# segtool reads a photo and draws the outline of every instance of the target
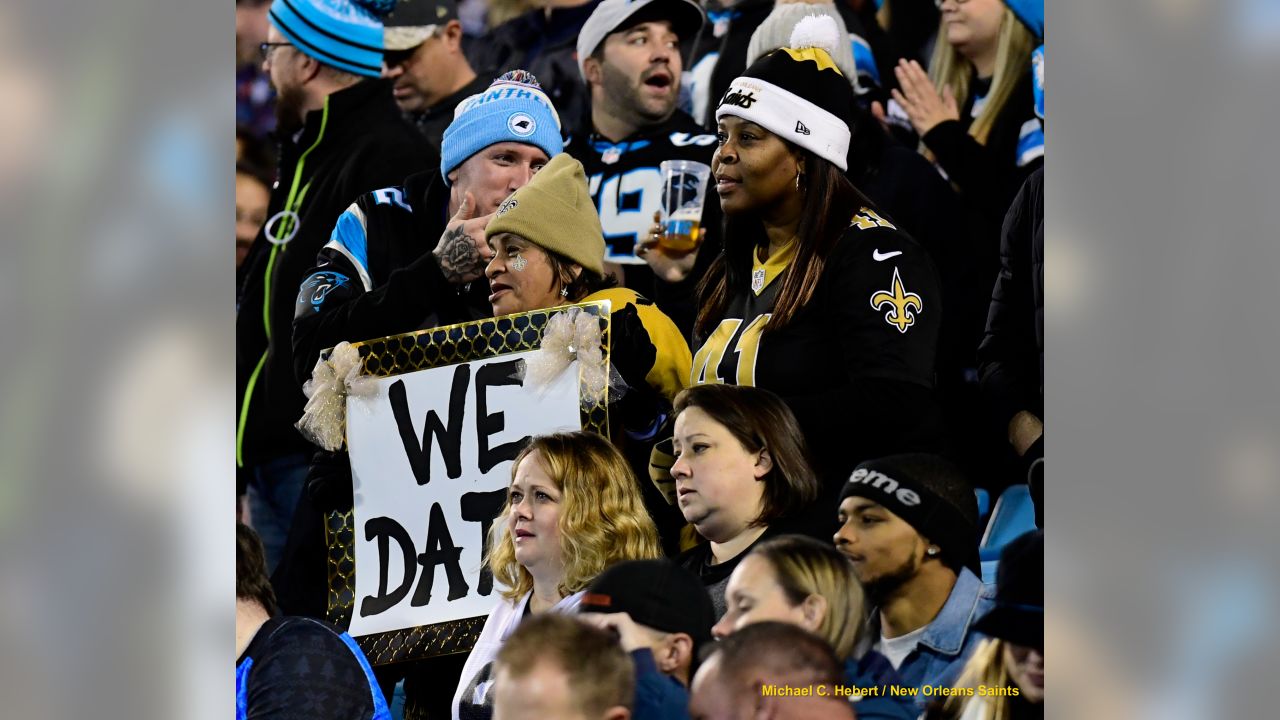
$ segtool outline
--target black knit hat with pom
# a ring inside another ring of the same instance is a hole
[[[852,117],[854,97],[850,82],[838,69],[831,54],[839,42],[839,31],[833,20],[826,15],[812,15],[801,19],[793,31],[789,44],[757,60],[732,82],[716,111],[716,121],[727,115],[733,115],[761,126],[778,136],[827,160],[842,170],[847,170],[847,154],[851,135],[847,120]]]

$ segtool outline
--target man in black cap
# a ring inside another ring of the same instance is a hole
[[[974,624],[974,630],[990,637],[1004,640],[1006,645],[1004,662],[1012,680],[1020,689],[1019,697],[1032,705],[1042,704],[1044,696],[1044,535],[1042,531],[1031,531],[1010,542],[1002,551],[997,573],[997,587],[994,607]]]
[[[458,19],[455,0],[399,0],[394,11],[384,21],[384,76],[393,80],[392,93],[398,106],[426,137],[433,150],[439,155],[443,133],[453,119],[455,109],[459,102],[486,89],[490,80],[476,74],[463,52],[463,29]]]
[[[972,569],[977,563],[977,502],[970,485],[956,466],[940,456],[918,453],[889,456],[859,464],[842,491],[837,515],[841,526],[834,537],[835,546],[853,561],[856,573],[875,609],[864,641],[889,659],[909,687],[935,686],[953,678],[979,639],[973,631],[972,620],[993,606],[987,590]],[[922,711],[928,698],[921,694],[916,701]]]
[[[614,630],[635,665],[637,684],[634,714],[635,720],[687,717],[688,689],[700,648],[712,640],[711,628],[715,621],[711,600],[699,579],[689,571],[666,559],[628,561],[612,566],[595,579],[584,596],[579,610],[584,620],[597,626]]]

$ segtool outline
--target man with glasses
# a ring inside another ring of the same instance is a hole
[[[393,81],[392,94],[398,106],[426,137],[435,153],[439,154],[443,133],[453,119],[454,109],[461,101],[486,89],[490,78],[478,76],[463,53],[463,28],[457,16],[456,0],[400,0],[395,10],[385,21],[384,42],[385,46],[383,76]]]
[[[267,222],[249,250],[237,324],[237,467],[248,487],[252,522],[266,544],[269,569],[278,563],[314,448],[294,428],[306,400],[294,375],[290,330],[298,288],[342,211],[360,194],[389,185],[429,165],[432,156],[424,139],[401,116],[390,95],[388,82],[378,79],[382,69],[383,24],[376,11],[391,7],[389,0],[275,0],[268,13],[270,25],[263,49],[263,66],[277,92],[278,177],[268,204]]]

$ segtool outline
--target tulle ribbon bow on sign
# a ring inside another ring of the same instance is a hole
[[[295,425],[308,440],[326,450],[338,451],[344,445],[346,418],[346,401],[348,397],[369,397],[376,393],[376,378],[362,375],[363,364],[357,349],[346,341],[335,346],[327,359],[318,360],[313,370],[311,379],[304,384],[303,391],[308,398],[302,418]]]
[[[619,382],[612,382],[610,370],[603,357],[602,336],[599,318],[576,307],[551,316],[544,329],[539,349],[526,362],[525,379],[535,390],[547,387],[569,368],[574,360],[579,361],[579,398],[582,409],[588,410],[604,401],[606,390],[611,389],[616,395],[625,386]]]

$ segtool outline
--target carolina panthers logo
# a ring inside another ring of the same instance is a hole
[[[518,112],[509,116],[507,122],[508,128],[510,132],[519,137],[528,137],[534,134],[537,128],[535,120],[528,113]]]
[[[332,271],[319,271],[308,277],[302,284],[297,301],[299,305],[308,304],[313,310],[318,312],[326,297],[331,291],[349,282],[349,277]]]

